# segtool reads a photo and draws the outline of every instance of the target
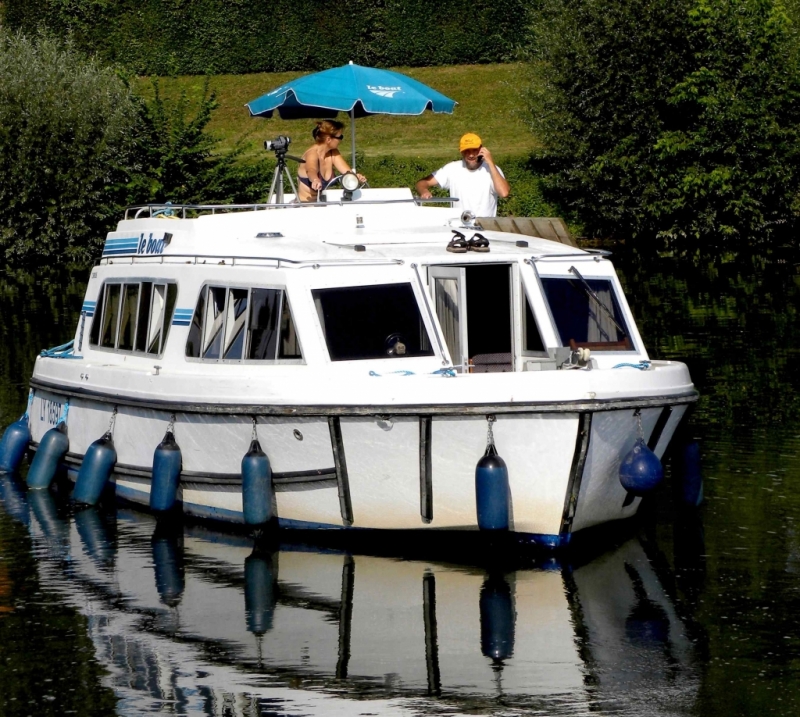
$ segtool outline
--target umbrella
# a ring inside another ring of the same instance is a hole
[[[272,117],[275,109],[283,119],[315,118],[333,118],[340,112],[348,112],[351,119],[352,152],[353,158],[352,167],[355,171],[355,118],[376,114],[419,115],[427,109],[439,113],[452,113],[456,102],[420,82],[394,71],[351,64],[307,75],[284,84],[246,104],[252,116]]]

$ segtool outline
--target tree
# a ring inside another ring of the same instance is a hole
[[[794,28],[778,0],[545,0],[534,24],[533,62],[534,86],[531,94],[532,126],[544,143],[536,159],[550,196],[571,208],[591,234],[651,240],[656,235],[674,247],[735,248],[747,241],[759,241],[796,227],[800,186],[800,72]]]
[[[240,161],[246,146],[241,139],[231,151],[217,152],[218,140],[207,132],[207,126],[218,106],[215,93],[210,91],[208,78],[206,78],[203,95],[193,116],[187,96],[183,92],[174,103],[163,99],[157,79],[152,82],[153,95],[151,100],[138,99],[137,174],[133,177],[130,189],[131,201],[137,203],[165,202],[197,204],[251,202],[264,198],[268,184],[266,163],[246,164]]]
[[[119,201],[126,195],[134,131],[138,118],[137,107],[125,82],[113,71],[77,53],[69,42],[63,43],[43,35],[32,38],[0,32],[0,249],[7,263],[17,264],[58,259],[86,261],[103,239],[109,219],[117,214]]]
[[[217,140],[206,129],[217,103],[208,86],[194,116],[184,95],[173,103],[164,101],[157,87],[150,102],[135,95],[120,73],[80,54],[69,41],[63,42],[43,34],[32,37],[0,31],[0,248],[6,265],[20,267],[62,261],[84,264],[92,261],[126,205],[167,202],[203,203],[253,202],[263,200],[269,180],[266,162],[246,164],[239,160],[246,146],[240,143],[232,151],[219,152]]]

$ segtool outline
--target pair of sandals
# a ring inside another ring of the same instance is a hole
[[[454,236],[448,244],[446,250],[453,253],[465,253],[468,251],[472,251],[485,253],[490,251],[489,241],[483,235],[479,233],[474,234],[468,241],[465,235],[455,230],[452,230]]]

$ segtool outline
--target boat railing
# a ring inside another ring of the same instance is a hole
[[[159,255],[126,255],[107,257],[102,257],[99,263],[103,265],[112,264],[154,264],[177,263],[196,265],[240,266],[261,266],[274,264],[276,268],[310,268],[314,269],[347,266],[399,266],[404,264],[404,260],[383,258],[379,259],[326,260],[322,259],[308,260],[294,260],[281,257],[219,255],[181,254],[161,254]]]
[[[276,209],[296,209],[314,207],[365,205],[410,204],[418,205],[440,203],[446,203],[452,206],[459,199],[450,196],[425,199],[418,197],[403,199],[348,200],[343,199],[315,202],[265,203],[243,204],[174,204],[166,203],[156,204],[136,205],[125,208],[124,220],[146,218],[193,218],[202,214],[228,213],[234,211],[254,211]]]
[[[612,255],[612,252],[607,250],[586,248],[572,253],[560,253],[554,254],[552,253],[533,255],[530,260],[526,259],[525,263],[532,263],[549,260],[558,260],[566,258],[581,259],[592,259],[595,261],[599,261],[607,257]]]

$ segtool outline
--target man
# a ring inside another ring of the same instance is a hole
[[[460,209],[471,211],[477,217],[492,217],[497,215],[497,197],[507,197],[510,192],[510,187],[501,170],[494,162],[491,152],[483,146],[480,137],[473,133],[467,133],[461,137],[459,149],[463,160],[452,162],[417,182],[416,188],[420,198],[427,199],[433,197],[429,188],[439,186],[449,191],[450,195],[459,199],[455,206]]]

